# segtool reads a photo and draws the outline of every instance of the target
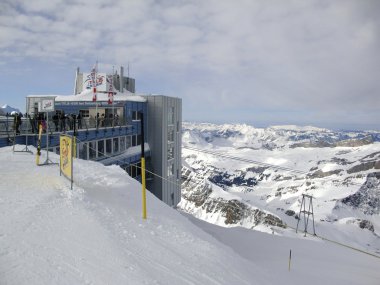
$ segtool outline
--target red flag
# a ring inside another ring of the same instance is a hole
[[[109,75],[111,76],[108,76],[109,87],[108,98],[108,104],[113,104],[113,75]]]
[[[93,95],[92,101],[95,102],[97,101],[97,89],[96,91],[97,84],[96,80],[97,74],[96,75],[97,71],[97,62],[92,69],[91,72],[91,83],[92,87]]]

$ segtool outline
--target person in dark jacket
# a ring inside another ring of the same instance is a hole
[[[35,126],[33,117],[29,114],[28,115],[29,122],[31,126],[31,129],[32,133],[35,133]]]
[[[82,127],[82,117],[80,111],[78,115],[77,115],[78,129],[81,129]]]
[[[14,116],[14,128],[16,132],[16,135],[20,134],[20,130],[19,128],[22,122],[21,121],[21,114],[15,113]]]
[[[100,122],[100,117],[99,113],[97,113],[96,118],[96,127],[99,128],[100,124],[99,126]]]
[[[63,110],[60,115],[60,131],[65,131],[66,129],[66,120],[65,115]]]
[[[53,122],[55,126],[55,131],[58,132],[59,116],[57,110],[56,112],[53,116]]]

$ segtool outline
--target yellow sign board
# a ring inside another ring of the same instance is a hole
[[[70,179],[72,184],[73,178],[73,157],[74,141],[73,137],[65,135],[61,135],[60,138],[60,171],[66,178]]]

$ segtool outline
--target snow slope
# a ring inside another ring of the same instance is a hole
[[[243,257],[255,263],[259,263],[264,267],[272,270],[275,280],[275,284],[319,284],[379,284],[379,275],[377,272],[380,264],[380,260],[375,258],[369,258],[365,255],[337,245],[314,240],[290,238],[276,235],[270,235],[256,231],[249,230],[241,227],[230,228],[227,232],[225,228],[213,225],[192,217],[194,223],[216,238],[216,239],[232,248]],[[288,264],[290,251],[292,249],[292,255],[290,267],[290,272]]]
[[[98,163],[79,160],[75,160],[75,181],[74,190],[70,190],[69,181],[59,175],[58,165],[34,166],[35,157],[25,153],[12,153],[11,147],[0,148],[0,174],[0,212],[1,216],[0,229],[0,284],[269,284],[269,272],[248,262],[195,226],[175,210],[167,206],[148,193],[148,218],[145,222],[141,217],[140,184],[131,178],[120,168],[116,166],[106,167]],[[57,162],[58,157],[52,154],[48,156]]]
[[[27,153],[13,153],[10,147],[0,148],[0,260],[0,284],[304,284],[306,277],[309,284],[378,284],[380,259],[345,248],[341,248],[314,238],[297,239],[257,233],[239,228],[229,229],[206,224],[183,215],[164,204],[148,193],[148,218],[145,222],[141,217],[141,185],[116,166],[105,166],[95,162],[75,160],[74,189],[70,190],[69,181],[59,175],[58,165],[39,166],[34,165],[35,157]],[[288,254],[290,248],[293,253],[292,269],[288,273]],[[52,153],[48,156],[54,161],[58,161],[58,157]],[[45,159],[44,152],[41,161]],[[22,145],[15,148],[22,149]]]

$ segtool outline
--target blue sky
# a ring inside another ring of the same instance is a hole
[[[70,0],[65,1],[53,0],[13,1],[3,0],[0,4],[0,104],[7,104],[21,109],[25,109],[25,96],[29,94],[72,94],[76,66],[87,72],[98,59],[100,72],[110,72],[113,66],[130,65],[130,75],[136,79],[137,92],[163,94],[183,98],[183,118],[189,121],[227,123],[246,123],[261,127],[282,124],[311,125],[335,129],[380,129],[380,16],[380,0],[292,1],[288,0],[248,1],[203,0],[195,1],[141,1]]]

